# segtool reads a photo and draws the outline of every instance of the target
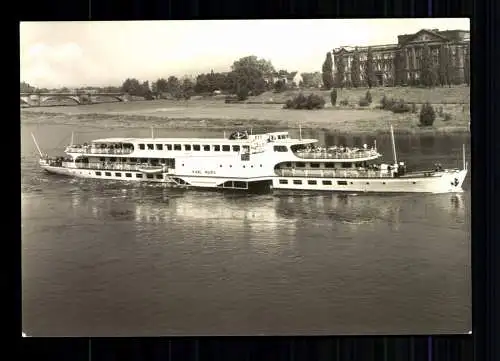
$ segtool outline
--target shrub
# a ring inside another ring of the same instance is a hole
[[[238,90],[237,95],[238,100],[242,101],[247,99],[249,94],[249,89],[245,87],[242,87]]]
[[[373,103],[372,102],[372,97],[370,92],[369,90],[366,92],[365,99],[368,103],[369,104]]]
[[[449,113],[444,113],[443,117],[443,121],[450,121],[452,119],[452,115]]]
[[[380,102],[381,104],[381,108],[387,110],[392,110],[392,108],[395,102],[394,99],[390,99],[388,98],[384,95],[381,100]]]
[[[427,103],[423,105],[421,110],[420,113],[419,119],[421,127],[422,126],[432,126],[434,122],[436,116],[434,108],[431,106],[429,102],[427,102]]]
[[[409,105],[405,103],[406,102],[402,99],[401,98],[398,102],[394,102],[390,110],[394,113],[401,113],[410,112],[411,109]]]
[[[317,109],[321,109],[325,106],[325,101],[323,97],[319,95],[311,94],[306,97],[301,93],[292,99],[288,99],[285,104],[283,108],[288,109],[310,109],[308,110]]]
[[[343,106],[347,106],[349,103],[347,99],[344,99],[340,101],[340,105]]]
[[[333,106],[335,106],[337,101],[337,90],[334,88],[331,92],[330,96],[331,100],[332,107]]]
[[[359,106],[364,107],[369,105],[370,103],[366,98],[362,97],[361,97],[358,102]]]

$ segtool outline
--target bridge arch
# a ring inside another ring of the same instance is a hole
[[[49,96],[41,97],[40,99],[40,103],[43,103],[49,100],[56,99],[70,99],[74,101],[75,103],[80,104],[81,104],[81,101],[79,97],[78,96],[60,95],[52,95],[54,96]]]
[[[27,98],[23,97],[20,97],[20,102],[21,104],[30,105],[30,104]]]

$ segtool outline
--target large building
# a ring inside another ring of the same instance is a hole
[[[443,45],[449,50],[455,72],[453,83],[457,84],[464,83],[468,72],[466,62],[470,41],[470,32],[463,30],[452,30],[440,31],[436,29],[423,29],[414,34],[399,35],[397,44],[371,46],[374,61],[375,75],[378,85],[390,86],[395,84],[396,74],[396,62],[401,60],[402,76],[404,84],[418,83],[420,75],[422,60],[422,51],[424,44],[430,45],[433,61],[436,66],[439,62],[439,51]],[[362,84],[366,84],[364,71],[369,47],[361,47],[345,46],[333,50],[334,70],[339,57],[343,57],[345,68],[345,85],[349,87],[352,83],[351,78],[351,67],[355,51],[358,51],[360,62],[360,79]],[[398,52],[402,59],[395,59]]]

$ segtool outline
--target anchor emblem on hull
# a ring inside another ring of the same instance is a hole
[[[456,187],[457,185],[458,187],[459,182],[460,181],[456,178],[455,177],[453,182],[451,182],[451,185]]]

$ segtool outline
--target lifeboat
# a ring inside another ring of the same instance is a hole
[[[159,165],[159,166],[144,165],[139,167],[138,166],[138,170],[143,173],[148,174],[153,174],[162,173],[164,170],[164,166]]]

